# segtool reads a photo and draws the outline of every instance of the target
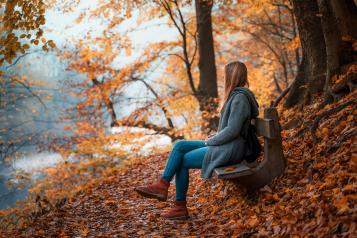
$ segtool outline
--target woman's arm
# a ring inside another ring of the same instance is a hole
[[[206,139],[204,143],[207,147],[207,141],[209,139],[217,134],[217,132],[215,132],[211,133],[209,136],[208,134],[208,139],[207,140]]]
[[[231,108],[230,114],[228,120],[227,126],[220,131],[215,135],[207,139],[206,142],[207,145],[219,145],[224,144],[236,138],[240,133],[244,123],[250,116],[250,105],[248,100],[246,96],[241,94],[238,94],[234,96],[230,109]]]

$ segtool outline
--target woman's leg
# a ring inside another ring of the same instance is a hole
[[[168,219],[187,219],[189,216],[188,210],[186,204],[186,196],[188,188],[189,180],[189,173],[188,168],[201,168],[204,157],[208,148],[207,146],[203,146],[205,147],[198,148],[190,151],[184,154],[181,165],[180,169],[176,173],[176,200],[173,207],[167,212],[161,213],[161,217]]]
[[[171,181],[174,175],[179,171],[182,166],[183,159],[185,154],[191,151],[202,147],[206,147],[203,140],[179,140],[177,141],[176,141],[173,147],[172,151],[171,151],[161,178],[167,181]]]
[[[164,171],[160,180],[152,184],[145,186],[136,187],[135,190],[140,194],[146,197],[156,198],[162,201],[166,201],[168,194],[168,189],[170,185],[170,182],[177,171],[179,171],[182,165],[183,158],[186,153],[192,150],[205,146],[204,141],[200,140],[178,140],[174,145],[173,149],[170,154]]]
[[[196,168],[198,169],[202,167],[202,163],[205,155],[209,147],[205,146],[191,151],[186,153],[183,158],[182,165],[179,171],[177,171],[176,176],[175,183],[176,181],[176,200],[179,201],[186,201],[186,196],[188,188],[189,182],[189,168]]]

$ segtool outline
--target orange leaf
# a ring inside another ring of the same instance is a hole
[[[224,168],[224,171],[228,172],[233,171],[237,168],[235,167],[226,167],[228,168]]]

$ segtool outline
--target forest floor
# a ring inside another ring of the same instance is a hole
[[[192,170],[188,198],[188,207],[191,217],[188,221],[168,221],[160,218],[160,213],[169,206],[174,198],[174,183],[170,188],[170,199],[166,202],[160,202],[153,199],[144,199],[132,190],[136,186],[154,181],[158,178],[168,156],[168,152],[138,161],[113,175],[101,178],[99,182],[78,193],[73,197],[22,225],[2,233],[2,237],[190,237],[201,236],[210,237],[356,237],[357,231],[356,223],[357,217],[357,180],[356,176],[357,160],[357,150],[355,138],[357,126],[357,114],[356,103],[346,103],[357,99],[357,90],[336,103],[329,105],[322,109],[317,109],[318,102],[306,107],[301,112],[296,108],[280,111],[280,124],[287,128],[282,132],[284,152],[288,162],[288,166],[284,174],[271,183],[253,194],[248,194],[240,187],[230,182],[215,180],[205,182],[201,179],[199,170]],[[332,114],[322,118],[316,130],[316,144],[313,143],[313,137],[310,129],[315,119],[328,111],[334,112]]]

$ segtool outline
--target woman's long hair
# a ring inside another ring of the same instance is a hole
[[[225,73],[224,78],[224,90],[223,99],[221,100],[221,104],[218,111],[222,112],[224,106],[232,90],[236,87],[244,87],[246,84],[249,88],[249,85],[247,77],[247,68],[244,63],[238,61],[234,61],[227,64],[224,69]]]

